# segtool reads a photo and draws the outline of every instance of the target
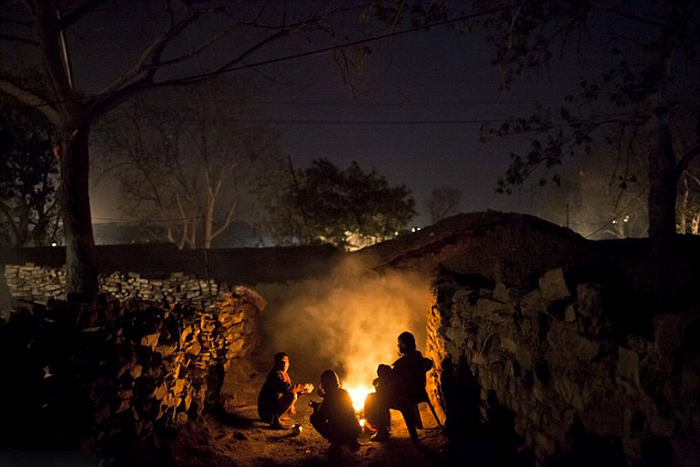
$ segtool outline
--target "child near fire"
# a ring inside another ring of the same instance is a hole
[[[380,364],[377,369],[377,378],[373,380],[373,385],[376,391],[367,395],[365,401],[364,408],[364,412],[369,428],[373,430],[379,427],[387,427],[388,431],[390,428],[390,420],[388,411],[380,409],[385,404],[379,402],[378,399],[382,401],[389,397],[391,390],[391,384],[392,368],[388,365],[384,364]]]
[[[345,445],[354,450],[358,449],[359,445],[357,441],[361,428],[355,414],[351,399],[348,393],[340,387],[340,381],[338,375],[332,370],[327,370],[322,373],[320,380],[319,393],[323,398],[322,402],[311,401],[309,405],[315,410],[310,417],[310,423],[322,436],[330,441],[332,446],[336,448]]]

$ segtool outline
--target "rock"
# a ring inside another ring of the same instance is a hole
[[[657,350],[663,353],[670,353],[674,352],[683,345],[683,332],[682,334],[683,318],[681,315],[667,313],[654,317],[653,321],[654,325],[655,346]]]
[[[600,284],[588,283],[582,283],[577,286],[578,308],[578,313],[587,318],[597,318],[602,312],[603,305],[602,296],[602,287]]]
[[[546,303],[543,299],[542,293],[540,289],[536,289],[524,296],[521,302],[521,310],[523,315],[530,318],[536,318],[546,310]]]
[[[500,342],[502,349],[513,354],[517,356],[518,354],[518,346],[515,341],[512,340],[504,337],[501,337]]]
[[[573,304],[569,304],[566,308],[565,310],[564,319],[565,322],[574,322],[576,319],[576,310]]]
[[[563,269],[561,268],[551,270],[547,271],[539,281],[539,287],[542,292],[542,296],[545,301],[549,302],[567,299],[571,297],[571,295],[566,284]]]
[[[650,423],[650,432],[658,436],[666,437],[670,437],[676,434],[678,425],[676,421],[660,415],[656,414],[651,418]]]
[[[637,386],[640,384],[639,354],[631,350],[621,346],[618,346],[618,352],[617,375]]]
[[[144,336],[141,340],[141,345],[146,347],[150,347],[153,350],[155,350],[160,336],[160,333],[155,333],[148,335]]]

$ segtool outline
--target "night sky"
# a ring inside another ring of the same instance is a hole
[[[539,98],[555,105],[569,91],[560,84],[563,77],[569,82],[578,74],[563,67],[521,81],[510,91],[497,92],[502,78],[490,62],[490,52],[480,35],[459,35],[445,26],[380,40],[371,44],[372,50],[362,70],[353,74],[354,92],[344,83],[339,69],[329,54],[320,54],[260,67],[256,71],[279,82],[264,84],[264,93],[254,99],[261,115],[273,122],[281,134],[283,154],[291,158],[295,168],[305,168],[313,158],[325,157],[343,169],[355,160],[365,169],[375,168],[393,184],[405,183],[412,191],[419,213],[412,225],[419,226],[429,224],[425,201],[432,189],[445,184],[456,187],[463,192],[459,211],[466,212],[493,209],[508,211],[532,212],[536,199],[527,187],[522,193],[508,196],[495,194],[496,181],[507,169],[509,151],[527,144],[527,139],[478,143],[477,138],[480,124],[485,121],[496,123],[512,115],[526,114]],[[153,34],[131,10],[106,12],[104,21],[95,20],[73,37],[73,61],[78,77],[84,69],[83,82],[96,90],[119,72],[119,62],[108,58],[114,53],[135,54],[142,48],[141,41]],[[95,223],[108,222],[117,217],[109,183],[102,182],[93,192],[92,200]],[[126,39],[106,19],[116,14],[131,28],[136,27],[141,33]],[[96,33],[107,39],[108,49],[101,49],[89,38]],[[267,57],[284,56],[289,51],[272,47]],[[97,67],[103,72],[93,75]]]
[[[274,78],[278,84],[263,80],[265,89],[255,100],[261,115],[274,123],[282,136],[282,155],[289,156],[296,168],[305,168],[313,158],[325,157],[343,169],[354,159],[365,169],[375,168],[393,184],[404,183],[412,190],[419,213],[413,224],[419,226],[429,222],[424,203],[432,188],[447,184],[463,191],[460,210],[466,212],[490,209],[537,213],[537,195],[527,186],[519,193],[509,196],[495,194],[496,181],[508,167],[509,152],[527,149],[528,139],[524,137],[481,144],[476,140],[481,122],[497,123],[511,116],[527,115],[537,101],[555,105],[562,102],[565,95],[574,91],[579,75],[597,69],[606,56],[596,52],[609,36],[609,30],[620,29],[618,24],[603,24],[600,29],[594,29],[584,48],[587,53],[583,62],[568,56],[555,58],[550,68],[517,81],[512,90],[498,92],[502,77],[490,63],[491,53],[480,34],[459,35],[447,26],[434,27],[426,32],[414,32],[373,42],[363,70],[354,75],[354,94],[343,82],[341,74],[329,53],[309,56],[256,68],[251,72]],[[69,45],[77,82],[88,92],[95,92],[124,71],[158,30],[143,12],[155,4],[127,1],[107,4],[70,30]],[[108,222],[117,219],[112,186],[103,182],[91,192],[95,223]],[[315,44],[300,42],[295,46],[274,46],[253,60],[274,58],[325,46],[323,42]],[[206,67],[208,60],[219,60],[229,52],[225,43],[193,65]],[[185,36],[176,47],[192,47]],[[194,34],[207,34],[206,27],[194,30]]]
[[[364,72],[358,79],[361,94],[354,98],[343,84],[339,73],[325,57],[303,58],[303,66],[322,71],[309,80],[309,86],[297,93],[281,89],[275,96],[275,101],[286,105],[269,104],[262,107],[279,123],[288,144],[286,148],[295,164],[301,166],[316,157],[323,156],[344,167],[355,159],[363,167],[375,167],[393,183],[405,183],[413,190],[420,213],[416,221],[418,226],[429,221],[424,208],[424,202],[431,189],[447,183],[463,191],[460,209],[465,212],[488,209],[511,210],[528,210],[528,196],[507,196],[495,194],[496,181],[507,167],[510,142],[478,143],[477,138],[481,121],[497,122],[508,116],[524,112],[533,105],[538,83],[529,83],[521,89],[508,93],[496,92],[501,78],[488,63],[489,59],[483,43],[477,38],[456,37],[452,31],[437,28],[426,33],[415,33],[376,44]]]

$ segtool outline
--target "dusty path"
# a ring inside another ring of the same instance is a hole
[[[421,415],[425,428],[419,431],[421,446],[417,447],[412,444],[400,413],[392,411],[392,436],[388,442],[378,443],[369,440],[369,433],[363,433],[359,439],[361,446],[356,453],[344,448],[338,453],[330,451],[328,442],[315,432],[308,420],[312,411],[308,404],[309,399],[320,400],[316,395],[302,396],[297,404],[297,414],[285,423],[290,426],[296,422],[302,425],[301,435],[294,436],[291,430],[273,430],[257,420],[256,397],[265,375],[263,371],[258,371],[236,378],[228,378],[224,391],[233,387],[237,388],[233,402],[227,405],[227,412],[220,417],[210,416],[185,428],[179,435],[174,448],[174,460],[178,466],[321,466],[325,465],[370,466],[420,466],[425,467],[446,465],[447,442],[425,404],[421,404]]]

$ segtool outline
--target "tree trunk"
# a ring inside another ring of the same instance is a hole
[[[89,126],[85,125],[76,128],[66,127],[62,133],[61,176],[61,188],[60,192],[63,208],[66,257],[66,291],[69,299],[91,299],[97,294],[98,288],[94,254],[94,244],[89,197],[89,150],[88,146],[89,132]]]
[[[649,264],[648,277],[650,290],[659,302],[666,302],[672,299],[674,294],[676,266],[674,266],[673,249],[676,231],[677,174],[675,153],[672,143],[672,137],[665,113],[655,116],[657,125],[655,147],[649,151],[649,195],[648,199],[649,215]]]
[[[678,213],[679,218],[677,231],[680,233],[685,234],[687,231],[687,223],[688,225],[687,215],[689,211],[689,187],[688,178],[686,175],[683,179],[683,190]]]
[[[213,221],[215,206],[215,198],[212,196],[208,196],[205,209],[205,213],[203,217],[203,248],[207,249],[211,249],[211,247],[213,236]]]
[[[676,158],[672,142],[672,135],[665,115],[657,116],[657,133],[655,146],[649,153],[649,179],[650,185],[648,201],[649,207],[649,235],[651,244],[670,245],[675,237],[676,225],[676,205],[677,191]]]

